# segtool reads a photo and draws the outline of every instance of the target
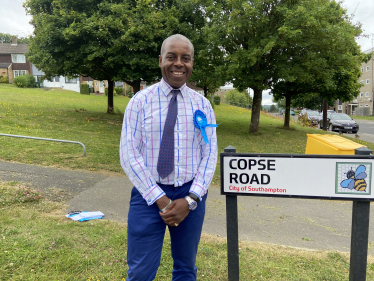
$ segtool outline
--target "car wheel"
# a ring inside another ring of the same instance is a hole
[[[355,134],[359,131],[352,131],[353,134]]]

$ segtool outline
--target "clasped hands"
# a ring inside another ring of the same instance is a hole
[[[173,201],[170,204],[170,200],[165,194],[164,196],[157,200],[156,203],[160,211],[166,207],[166,208],[163,212],[159,212],[160,215],[164,222],[170,226],[178,226],[185,218],[189,213],[190,211],[188,203],[186,199],[184,198],[177,199]]]

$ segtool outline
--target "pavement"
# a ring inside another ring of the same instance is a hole
[[[301,248],[313,250],[333,250],[345,252],[350,252],[350,244],[352,212],[352,201],[346,201],[301,199],[266,197],[238,196],[239,239],[243,241],[253,241]],[[66,202],[66,212],[73,210],[100,211],[105,214],[105,219],[114,220],[126,223],[131,190],[133,185],[125,175],[80,171],[75,171],[0,161],[0,181],[15,181],[24,183],[32,188],[39,189],[49,198],[59,201]],[[226,217],[225,196],[221,195],[219,187],[211,186],[208,194],[206,215],[202,232],[226,238]],[[374,255],[374,234],[373,223],[369,227],[369,255]],[[374,212],[371,207],[371,218]]]

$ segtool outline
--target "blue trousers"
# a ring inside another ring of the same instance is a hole
[[[132,189],[130,205],[128,216],[127,257],[127,261],[129,268],[127,281],[149,281],[154,280],[158,268],[160,264],[162,248],[166,227],[167,226],[159,215],[159,210],[156,203],[149,206],[135,187]],[[171,253],[174,261],[173,266],[173,281],[195,281],[197,272],[196,261],[196,256],[200,239],[205,212],[205,203],[207,195],[205,195],[194,211],[190,211],[188,215],[177,227],[173,226],[168,226],[171,240]],[[172,200],[183,198],[188,195],[192,181],[180,187],[159,184],[169,198]]]

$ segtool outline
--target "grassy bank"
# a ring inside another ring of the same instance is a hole
[[[14,86],[1,84],[0,89],[0,133],[69,140],[82,142],[87,147],[87,156],[82,158],[82,148],[78,145],[35,140],[20,139],[0,136],[0,159],[8,161],[73,169],[81,169],[95,171],[103,170],[123,173],[119,163],[119,144],[122,122],[122,115],[129,100],[127,97],[118,96],[114,97],[114,102],[116,113],[112,115],[106,114],[107,100],[106,96],[82,95],[75,92],[58,89],[45,90],[41,89],[21,89]],[[282,129],[283,120],[265,114],[261,114],[259,134],[249,135],[250,111],[223,104],[215,107],[217,120],[220,124],[217,131],[219,148],[220,153],[229,145],[236,147],[237,152],[260,153],[291,153],[300,154],[304,153],[307,139],[306,133],[320,133],[321,131],[292,124],[289,130]],[[213,182],[214,186],[219,184],[219,162]],[[374,150],[374,145],[359,141],[359,142]]]
[[[12,200],[19,187],[18,183],[11,183],[0,183],[0,280],[124,280],[127,271],[126,256],[126,225],[118,222],[103,220],[96,220],[85,222],[74,222],[64,217],[62,210],[64,206],[60,203],[50,202],[44,199],[23,201]],[[348,280],[349,262],[348,255],[334,252],[315,252],[249,242],[240,244],[240,280],[335,280]],[[203,235],[197,258],[198,276],[197,280],[227,280],[226,240],[212,235]],[[172,260],[170,256],[170,241],[168,235],[165,238],[161,264],[156,279],[157,281],[171,280]],[[374,280],[374,264],[369,263],[367,280]]]

